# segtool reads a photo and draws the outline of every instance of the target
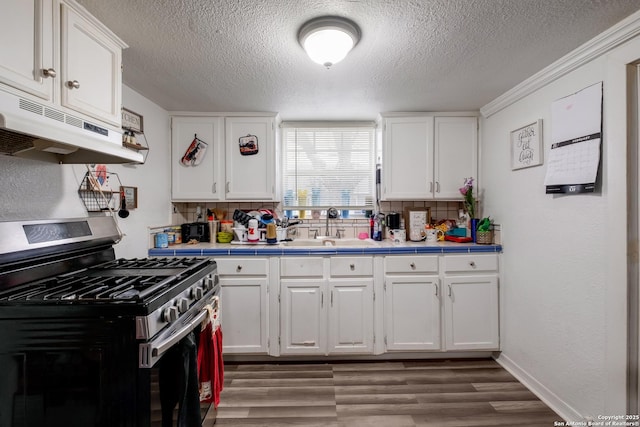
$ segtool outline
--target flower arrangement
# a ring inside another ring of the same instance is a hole
[[[464,179],[464,185],[459,190],[464,198],[464,207],[470,218],[475,218],[475,208],[476,202],[473,193],[473,185],[474,181],[473,177],[469,177]]]

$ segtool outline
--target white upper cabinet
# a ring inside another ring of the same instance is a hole
[[[106,121],[119,127],[121,123],[121,61],[122,46],[102,30],[65,4],[61,5],[61,76],[59,81],[61,85],[61,101],[62,105],[100,120]]]
[[[221,200],[224,196],[224,160],[222,147],[224,136],[224,123],[222,118],[216,117],[172,117],[172,149],[171,162],[172,184],[172,200]],[[196,137],[201,141],[198,150],[206,149],[199,155],[203,156],[190,162],[181,161]]]
[[[276,200],[275,178],[276,176],[275,123],[274,117],[227,117],[225,121],[226,148],[225,163],[226,169],[225,198],[229,200]]]
[[[276,118],[272,116],[234,117],[224,117],[211,113],[207,115],[181,116],[172,116],[172,154],[171,158],[172,180],[172,201],[210,201],[243,200],[269,201],[276,200],[276,159],[275,152],[276,130]],[[206,148],[201,157],[185,165],[181,160],[196,136],[203,144],[199,150]]]
[[[441,199],[457,199],[461,197],[459,189],[464,183],[464,178],[471,177],[477,180],[478,124],[477,117],[434,117],[434,128],[434,198]]]
[[[431,197],[433,190],[433,117],[423,116],[413,117],[396,117],[384,119],[383,130],[382,200],[400,200],[423,199]]]
[[[0,82],[7,85],[51,102],[53,98],[53,84],[56,79],[59,70],[54,62],[53,27],[54,5],[53,0],[5,0],[2,6],[3,12],[0,16],[0,65]]]
[[[381,200],[427,200],[431,199],[452,200],[461,198],[458,189],[463,183],[465,177],[477,177],[478,124],[476,116],[443,116],[436,114],[430,115],[394,116],[382,117],[382,191]]]
[[[73,0],[5,0],[2,5],[3,13],[0,19],[0,54],[3,59],[0,68],[0,88],[20,94],[36,97],[41,101],[47,101],[58,107],[62,107],[112,126],[119,129],[121,124],[121,63],[122,49],[128,46]]]

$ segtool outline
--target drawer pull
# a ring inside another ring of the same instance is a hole
[[[239,272],[242,270],[242,266],[240,265],[239,264],[236,268],[236,271]]]
[[[476,266],[476,265],[474,261],[470,261],[472,262],[469,262],[469,265],[473,268],[477,267]]]
[[[350,264],[350,269],[351,271],[355,270],[355,266],[354,264]]]
[[[451,285],[448,285],[448,296],[451,297],[452,295],[452,290]]]
[[[45,77],[55,78],[57,75],[56,71],[52,68],[47,68],[49,69],[43,69],[42,72]]]
[[[437,298],[438,294],[438,284],[436,283],[434,283],[435,291],[435,295]]]
[[[415,263],[412,262],[410,265],[411,269],[415,270],[416,266]]]

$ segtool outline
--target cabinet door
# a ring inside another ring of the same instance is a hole
[[[34,95],[51,102],[54,77],[48,77],[43,73],[44,69],[56,71],[53,61],[53,32],[53,0],[4,0],[2,6],[3,12],[0,16],[0,56],[2,60],[0,64],[0,82]]]
[[[445,277],[444,282],[447,294],[444,307],[445,313],[446,350],[499,350],[499,331],[498,282],[497,275],[469,275],[467,276]]]
[[[325,354],[327,346],[327,334],[325,298],[324,292],[326,283],[320,279],[281,279],[281,330],[281,354]]]
[[[440,325],[440,298],[439,281],[437,276],[386,276],[385,285],[385,338],[387,350],[436,350],[441,348]]]
[[[61,12],[61,77],[59,81],[61,85],[61,104],[66,107],[119,127],[121,123],[121,51],[122,47],[98,28],[63,3]]]
[[[357,279],[355,280],[333,280],[330,284],[330,302],[329,319],[330,353],[373,353],[373,279]]]
[[[223,348],[225,353],[264,353],[268,352],[267,291],[267,278],[232,278],[220,276],[221,292],[221,323],[224,335]]]
[[[171,145],[172,149],[171,162],[172,184],[172,200],[195,200],[199,201],[214,200],[221,200],[224,192],[222,140],[223,134],[223,123],[221,118],[211,117],[172,117],[172,140]],[[192,143],[195,135],[202,141],[207,144],[202,159],[198,165],[184,165],[181,160]]]
[[[434,190],[434,197],[441,199],[460,199],[459,188],[463,185],[465,177],[472,177],[477,180],[478,124],[477,117],[435,117],[434,142],[435,151],[434,176],[435,181]]]
[[[434,186],[433,177],[433,117],[420,116],[418,117],[386,118],[384,122],[383,147],[383,165],[382,200],[431,199]]]
[[[276,171],[275,146],[275,120],[270,117],[234,117],[225,119],[226,151],[226,183],[225,198],[229,200],[275,200],[275,175]],[[241,152],[240,139],[249,136],[257,136],[257,147],[251,146]]]

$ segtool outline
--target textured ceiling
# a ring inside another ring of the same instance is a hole
[[[123,55],[125,84],[169,111],[216,111],[221,112],[266,111],[279,112],[283,120],[334,119],[374,119],[380,111],[436,111],[477,110],[514,86],[639,9],[640,0],[138,0],[77,0],[130,45]],[[297,43],[297,31],[308,19],[325,15],[340,15],[355,21],[361,27],[362,39],[345,60],[328,70],[312,62]]]

